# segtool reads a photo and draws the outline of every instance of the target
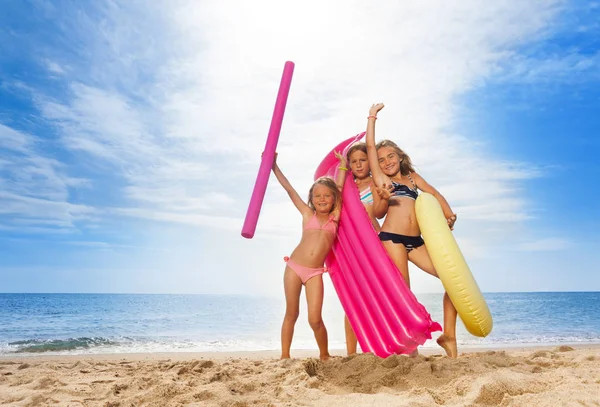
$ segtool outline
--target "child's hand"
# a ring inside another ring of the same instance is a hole
[[[383,184],[382,188],[377,188],[376,186],[376,191],[379,196],[382,200],[386,200],[386,201],[390,199],[392,195],[393,186],[391,185]]]
[[[335,157],[339,160],[340,164],[340,167],[345,168],[347,168],[347,162],[346,157],[341,154],[340,152],[336,151],[334,151]]]
[[[273,164],[272,165],[272,169],[275,169],[277,166],[277,158],[278,154],[276,151],[274,154]],[[261,153],[261,158],[263,157],[264,153],[265,152]]]
[[[376,103],[378,104],[373,104],[369,110],[369,116],[376,116],[378,112],[384,108],[384,104],[382,103]]]
[[[453,214],[447,218],[447,222],[449,226],[450,230],[453,230],[454,225],[457,219],[457,215],[455,214]]]

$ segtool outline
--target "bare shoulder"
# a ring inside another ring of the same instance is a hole
[[[315,212],[311,207],[306,204],[305,205],[300,212],[303,218],[303,221],[308,221],[312,218],[315,213]]]
[[[301,211],[302,217],[302,227],[304,228],[312,218],[314,214],[314,212],[308,207],[306,208],[309,210]]]
[[[341,215],[339,210],[334,210],[331,214],[331,215],[336,223],[338,223],[340,219],[340,215]]]
[[[413,181],[417,187],[419,189],[425,192],[430,192],[431,188],[431,187],[428,183],[421,175],[416,172],[411,172],[410,175],[412,177]]]
[[[415,172],[410,172],[409,174],[418,185],[418,181],[422,181],[423,182],[425,181],[421,175],[419,173]]]

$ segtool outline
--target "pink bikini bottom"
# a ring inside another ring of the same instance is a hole
[[[318,268],[311,268],[300,265],[292,260],[288,256],[284,256],[284,260],[287,264],[298,276],[301,280],[303,285],[311,278],[324,273],[328,271],[328,267]]]

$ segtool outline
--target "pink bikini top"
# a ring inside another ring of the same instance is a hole
[[[313,229],[318,229],[327,231],[335,235],[337,232],[337,227],[334,216],[330,215],[329,218],[325,224],[321,226],[315,212],[313,216],[304,228],[304,230]]]

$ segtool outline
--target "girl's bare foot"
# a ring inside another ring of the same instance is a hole
[[[326,361],[324,360],[329,360],[331,356],[328,353],[324,355],[320,355],[320,360]]]
[[[289,359],[291,358],[290,355],[281,355],[280,360]]]
[[[437,340],[438,345],[440,345],[446,352],[448,357],[452,358],[456,358],[457,356],[457,345],[456,338],[454,337],[450,337],[444,334],[442,334]]]

